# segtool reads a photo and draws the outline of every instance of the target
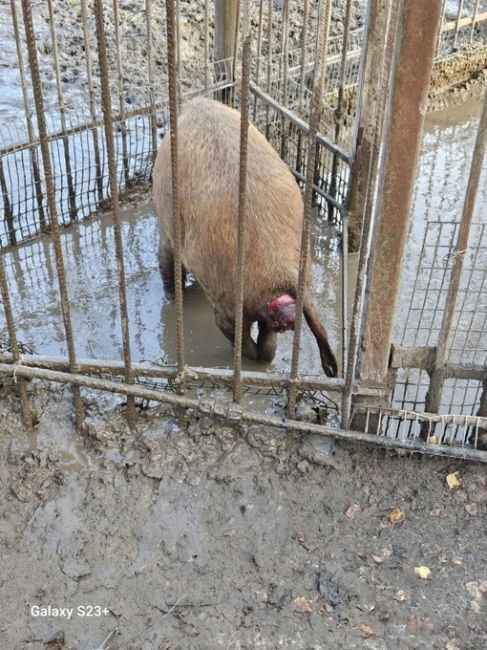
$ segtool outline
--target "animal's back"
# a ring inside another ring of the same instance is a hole
[[[240,114],[218,102],[200,98],[187,103],[178,122],[178,146],[180,205],[183,232],[182,253],[185,266],[194,273],[213,305],[233,305],[234,299],[239,170]],[[245,255],[246,275],[244,305],[248,314],[260,308],[262,297],[271,297],[296,286],[299,262],[303,207],[300,191],[288,168],[262,134],[253,126],[249,124]],[[170,137],[166,136],[162,144],[154,168],[154,197],[163,230],[172,243],[171,175]]]

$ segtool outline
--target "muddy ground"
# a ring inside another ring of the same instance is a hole
[[[210,650],[215,648],[378,649],[424,648],[483,650],[487,631],[487,474],[484,466],[443,459],[401,457],[361,446],[329,444],[328,440],[298,437],[257,426],[235,429],[192,412],[184,423],[164,406],[140,412],[138,430],[129,432],[120,400],[85,392],[88,412],[84,434],[75,434],[68,389],[52,396],[30,384],[41,419],[34,436],[23,433],[11,385],[1,388],[0,561],[1,647],[11,650],[109,649],[138,650]],[[36,616],[36,607],[73,608],[72,618]],[[450,490],[445,477],[454,472],[461,474],[462,486]],[[426,566],[432,573],[421,579],[414,570]]]

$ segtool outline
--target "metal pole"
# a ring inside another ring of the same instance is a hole
[[[170,132],[172,179],[172,205],[173,227],[174,266],[175,282],[175,296],[177,331],[177,365],[180,378],[180,389],[184,391],[184,369],[185,365],[184,350],[183,303],[183,285],[181,239],[181,229],[178,166],[178,131],[177,127],[178,111],[177,62],[177,50],[174,0],[166,0],[166,10],[168,61],[169,98]]]
[[[112,115],[111,110],[111,96],[109,84],[109,75],[104,23],[103,0],[95,0],[95,12],[102,100],[110,186],[112,200],[114,227],[115,251],[118,280],[119,297],[125,377],[127,383],[133,383],[133,378],[131,368],[131,361],[129,323],[126,291],[125,272],[123,254],[122,231],[118,190]],[[128,421],[131,426],[135,425],[136,415],[133,397],[127,396],[127,411]]]
[[[484,100],[473,153],[458,237],[453,255],[454,259],[445,307],[434,364],[430,380],[430,385],[426,399],[426,412],[437,413],[440,406],[446,364],[448,359],[448,347],[463,266],[464,257],[467,250],[476,197],[478,189],[487,142],[487,89],[484,94]]]
[[[16,0],[11,0],[11,10],[16,46],[17,58],[19,69],[20,84],[22,89],[23,101],[29,140],[29,150],[33,175],[40,229],[43,234],[46,230],[47,226],[44,208],[42,187],[36,146],[32,144],[35,138],[32,120],[32,112],[31,105],[28,94],[27,85],[24,68],[22,49],[17,15]]]
[[[249,0],[243,0],[244,4],[243,13],[243,41],[242,64],[241,93],[241,116],[240,139],[239,172],[239,186],[238,191],[239,195],[238,214],[236,277],[235,296],[235,322],[234,345],[234,381],[233,398],[235,403],[240,403],[242,391],[241,373],[242,369],[242,345],[243,323],[245,255],[245,227],[246,205],[247,161],[249,114],[249,85],[251,42],[249,14],[250,10]]]
[[[43,164],[47,198],[54,248],[64,326],[71,372],[76,372],[76,356],[68,293],[65,272],[64,258],[60,238],[60,230],[56,205],[56,201],[44,105],[33,23],[31,4],[30,0],[22,0],[22,7],[34,97],[40,144]],[[84,410],[78,386],[73,386],[73,399],[75,408],[76,424],[78,429],[82,427],[84,416]]]
[[[298,284],[296,295],[296,314],[293,343],[289,390],[288,395],[288,415],[293,414],[296,402],[296,382],[299,372],[299,363],[300,341],[303,317],[304,295],[306,288],[306,272],[309,266],[310,260],[311,219],[313,207],[313,178],[317,147],[316,138],[318,131],[320,116],[322,89],[322,81],[327,50],[329,19],[331,11],[331,0],[326,0],[325,7],[320,16],[320,22],[318,26],[317,41],[317,57],[315,64],[313,93],[311,101],[308,142],[303,218]]]
[[[81,5],[85,54],[88,89],[90,113],[93,125],[92,132],[94,152],[95,167],[97,194],[99,204],[103,199],[103,176],[101,166],[101,161],[97,127],[96,124],[97,118],[96,101],[93,84],[92,64],[91,59],[90,37],[88,27],[88,23],[87,0],[82,0]]]
[[[364,352],[361,361],[361,375],[371,381],[381,383],[386,380],[394,315],[402,267],[402,263],[409,220],[411,202],[424,118],[424,107],[428,92],[433,60],[435,39],[440,20],[441,0],[404,0],[401,7],[393,86],[391,94],[389,120],[383,147],[383,164],[379,195],[376,205],[374,247],[367,289],[369,298],[366,308],[363,341]],[[422,30],[416,29],[420,23]]]
[[[214,39],[215,55],[215,59],[218,63],[224,61],[224,71],[226,68],[226,62],[233,59],[236,49],[237,25],[239,4],[239,0],[215,0],[215,35]],[[230,97],[230,92],[228,88],[221,92],[221,100],[227,103]],[[235,76],[235,70],[232,68],[230,79],[233,83]],[[222,77],[227,78],[227,72],[225,71]]]
[[[375,223],[374,242],[367,285],[367,297],[362,334],[359,372],[365,386],[387,386],[392,335],[413,192],[424,118],[424,109],[431,76],[436,38],[441,16],[441,0],[404,0],[400,7],[399,24],[392,90],[390,96],[390,111],[382,151],[382,166],[378,196],[375,202]]]
[[[115,34],[115,45],[117,72],[117,77],[118,95],[120,115],[120,124],[122,143],[122,151],[123,167],[125,186],[128,186],[130,181],[129,164],[127,141],[126,111],[124,93],[121,55],[120,44],[120,31],[119,4],[118,0],[113,0],[113,6]]]
[[[52,51],[54,67],[61,125],[63,132],[66,133],[67,128],[65,106],[63,94],[60,70],[56,26],[54,11],[54,4],[53,0],[48,0],[48,7],[52,45]],[[62,138],[63,144],[64,158],[66,170],[69,210],[70,218],[72,221],[76,219],[77,212],[76,201],[76,195],[72,173],[68,139],[66,136]]]
[[[148,77],[149,97],[151,113],[150,113],[152,157],[154,161],[157,154],[157,121],[155,107],[154,69],[152,47],[152,0],[146,0],[146,25],[147,47],[147,61]]]

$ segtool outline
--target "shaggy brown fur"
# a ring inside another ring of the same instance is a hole
[[[214,310],[217,325],[232,343],[234,338],[235,308],[236,243],[238,204],[240,118],[239,112],[211,100],[199,98],[189,102],[184,108],[178,122],[180,205],[182,228],[182,255],[185,268],[192,272],[204,290]],[[243,352],[248,358],[272,360],[276,350],[276,331],[283,331],[293,326],[295,320],[289,321],[289,307],[281,323],[270,320],[268,302],[286,293],[296,296],[300,253],[303,207],[300,191],[286,165],[259,131],[250,124],[248,136],[248,160],[245,253],[244,328]],[[154,198],[161,225],[161,265],[166,291],[174,291],[172,206],[170,138],[167,134],[160,147],[155,164],[153,179]],[[336,361],[307,290],[304,314],[319,344],[323,368],[328,375],[336,376]],[[259,321],[259,337],[256,345],[250,336],[250,327],[254,321]]]

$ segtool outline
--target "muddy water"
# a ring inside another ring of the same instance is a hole
[[[118,283],[115,262],[112,217],[107,215],[100,219],[73,227],[62,233],[62,239],[77,355],[81,358],[122,359]],[[151,203],[123,212],[122,219],[132,356],[134,361],[163,359],[167,364],[175,361],[176,337],[175,306],[165,298],[158,262],[158,223]],[[42,238],[8,253],[5,260],[20,340],[33,346],[38,355],[66,355],[66,349],[52,242]],[[188,364],[213,367],[233,365],[233,352],[231,346],[215,325],[212,311],[201,288],[190,280],[185,292],[184,323],[186,356]],[[338,346],[341,327],[341,260],[333,230],[317,224],[315,230],[313,292],[334,345]],[[311,373],[322,373],[316,343],[306,326],[303,331],[301,368]],[[277,355],[274,364],[245,363],[246,368],[268,368],[284,370],[290,367],[292,333],[281,334]]]
[[[437,346],[453,261],[452,255],[457,238],[480,111],[479,101],[470,101],[461,106],[434,113],[427,117],[417,175],[410,228],[400,295],[401,307],[398,312],[395,342],[409,346]],[[449,358],[452,363],[487,365],[487,161],[485,159],[477,195],[468,247],[464,256],[464,264],[449,343]],[[477,413],[481,389],[479,382],[448,380],[443,391],[441,413]],[[401,385],[396,391],[396,405],[415,410],[424,409],[428,380],[425,372],[420,378],[418,371],[400,372]]]

